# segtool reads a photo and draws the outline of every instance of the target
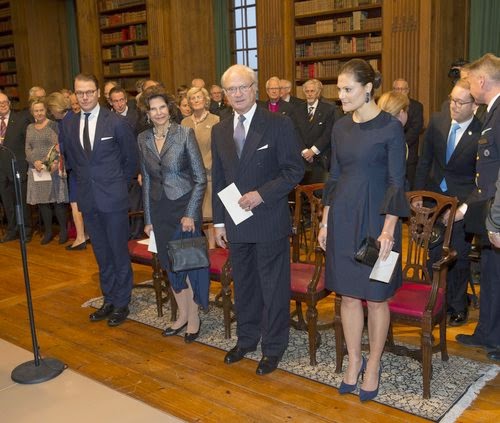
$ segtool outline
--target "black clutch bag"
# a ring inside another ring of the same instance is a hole
[[[356,252],[354,256],[355,260],[368,266],[373,267],[377,260],[378,259],[380,246],[379,242],[373,238],[368,236],[362,241],[360,246]]]
[[[179,272],[199,269],[209,267],[208,249],[207,240],[204,236],[199,237],[192,237],[188,238],[182,237],[180,239],[167,242],[167,250],[170,266],[170,270],[175,273]]]

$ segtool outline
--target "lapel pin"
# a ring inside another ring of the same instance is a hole
[[[472,135],[472,131],[468,131],[468,135],[471,136]]]
[[[488,149],[485,149],[484,152],[484,156],[487,157],[491,154],[490,153]]]

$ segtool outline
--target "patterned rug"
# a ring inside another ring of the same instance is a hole
[[[376,399],[377,402],[433,421],[452,422],[467,408],[487,381],[495,377],[500,370],[500,366],[486,364],[451,355],[448,362],[441,361],[439,353],[433,356],[433,378],[431,384],[431,399],[427,400],[422,399],[422,388],[421,365],[417,361],[385,352],[382,361],[383,366],[382,381],[379,394]],[[318,365],[314,367],[309,364],[307,333],[291,329],[289,346],[278,368],[294,374],[337,388],[341,384],[342,374],[335,373],[335,340],[333,330],[322,331],[322,343],[317,354]],[[163,318],[157,318],[155,296],[150,290],[134,289],[132,297],[129,318],[136,321],[162,330],[169,325],[170,311],[165,307]],[[227,351],[236,344],[235,323],[232,328],[233,339],[225,340],[224,335],[222,310],[211,304],[207,313],[201,315],[203,325],[198,342]],[[82,307],[101,307],[102,297],[88,300]],[[261,358],[260,350],[246,356],[257,361]],[[347,363],[347,357],[344,361],[344,370]]]

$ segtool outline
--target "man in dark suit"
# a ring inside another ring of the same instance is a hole
[[[212,85],[209,90],[210,98],[210,102],[209,109],[210,113],[220,116],[223,110],[228,108],[224,100],[224,96],[223,91],[221,87],[217,85]]]
[[[414,186],[416,190],[424,189],[446,195],[458,197],[461,204],[465,202],[475,187],[474,181],[476,169],[477,141],[480,137],[481,123],[474,115],[475,104],[470,92],[470,84],[465,80],[458,80],[450,93],[450,107],[449,113],[437,113],[433,115],[425,133],[423,149],[417,168]],[[471,246],[472,234],[466,234],[463,219],[454,223],[451,241],[451,245],[457,252],[457,259],[449,268],[447,279],[447,305],[451,314],[449,324],[454,327],[466,323],[468,314],[467,293],[467,284],[470,277],[470,262],[469,255]],[[431,262],[437,261],[441,252],[437,246],[430,251]]]
[[[301,99],[297,97],[291,95],[291,91],[292,85],[291,81],[284,79],[280,79],[280,96],[282,100],[289,103],[297,108],[297,105],[299,108],[303,106],[305,102]]]
[[[307,101],[295,109],[296,125],[300,136],[301,148],[301,154],[304,160],[306,171],[302,184],[310,184],[324,182],[328,176],[330,153],[331,153],[330,144],[332,127],[336,118],[335,106],[324,102],[320,100],[322,88],[322,83],[316,79],[312,79],[305,82],[302,87]]]
[[[487,105],[487,112],[478,142],[478,147],[476,167],[476,187],[466,202],[467,208],[464,218],[466,230],[474,233],[480,236],[482,246],[481,253],[481,288],[479,321],[472,335],[459,334],[455,337],[459,343],[470,346],[480,346],[494,351],[489,352],[488,357],[500,361],[500,249],[493,247],[489,242],[485,224],[486,215],[488,210],[488,201],[494,197],[496,189],[495,185],[500,167],[500,58],[488,53],[481,58],[467,66],[468,75],[467,79],[470,84],[471,92],[477,103]],[[463,213],[457,212],[458,218],[462,217]]]
[[[288,345],[289,331],[290,271],[290,252],[289,237],[291,230],[291,222],[288,204],[288,194],[301,179],[304,173],[296,132],[289,118],[268,111],[256,105],[256,78],[253,70],[243,65],[233,65],[222,75],[222,84],[235,113],[233,119],[225,119],[212,128],[213,215],[217,245],[224,247],[229,244],[234,282],[238,340],[236,346],[225,355],[225,363],[230,364],[239,361],[249,352],[254,351],[260,340],[263,354],[256,371],[260,376],[274,371]],[[254,215],[236,226],[216,194],[233,182],[242,195],[238,202],[238,206]]]
[[[282,115],[290,117],[293,121],[295,119],[294,112],[294,107],[293,105],[282,100],[280,96],[280,80],[277,76],[272,76],[266,83],[266,92],[268,96],[268,102],[261,101],[257,101],[258,105],[272,112],[281,114]]]
[[[119,115],[123,116],[129,124],[136,135],[138,135],[136,131],[138,119],[138,113],[136,108],[129,108],[127,101],[127,93],[123,88],[116,86],[110,90],[109,95],[109,100],[112,106],[112,110]]]
[[[26,204],[27,174],[28,165],[26,160],[25,147],[26,128],[29,122],[22,114],[11,111],[10,106],[10,101],[5,94],[0,93],[0,145],[6,148],[0,148],[0,196],[4,209],[7,220],[7,230],[5,235],[0,241],[2,243],[18,239],[15,209],[16,200],[15,193],[14,178],[11,165],[12,161],[12,154],[14,154],[17,162],[17,168],[19,172],[21,184],[21,199],[24,216],[24,222],[27,241],[31,240],[31,216]]]
[[[418,160],[419,142],[419,136],[422,131],[424,122],[423,117],[423,104],[409,97],[409,87],[408,82],[400,77],[393,82],[393,91],[400,92],[406,94],[409,98],[410,102],[408,110],[408,119],[404,127],[405,138],[408,149],[407,166],[406,174],[410,189],[413,188],[416,168]]]
[[[105,107],[100,107],[98,102],[100,94],[96,77],[88,74],[80,74],[75,77],[74,87],[81,109],[81,113],[72,115],[63,120],[60,136],[61,141],[65,147],[68,167],[75,172],[78,183],[77,204],[83,215],[85,226],[91,238],[94,252],[99,268],[100,284],[104,299],[102,307],[88,316],[92,322],[108,319],[108,326],[117,326],[125,320],[129,312],[128,306],[132,287],[132,270],[127,246],[129,230],[128,213],[129,204],[128,195],[128,186],[137,170],[138,150],[135,136],[127,122]]]

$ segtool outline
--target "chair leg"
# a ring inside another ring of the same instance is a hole
[[[231,289],[230,285],[232,280],[227,276],[229,275],[221,274],[222,295],[222,299],[223,313],[225,333],[225,338],[230,340],[231,336],[231,312],[232,308],[231,293]]]
[[[341,317],[341,309],[340,311],[341,303],[341,298],[335,298],[335,312],[334,323],[336,343],[335,350],[336,348],[336,366],[335,373],[341,373],[342,369],[344,354],[344,338]]]
[[[153,263],[153,273],[152,273],[154,292],[155,290],[157,310],[158,317],[163,317],[163,309],[162,282],[162,278],[163,274],[160,265],[159,260],[156,254],[153,254],[152,265]]]
[[[307,325],[308,331],[309,345],[310,365],[315,366],[317,365],[316,354],[318,346],[317,325],[318,313],[314,303],[310,303],[312,304],[308,304],[307,313]]]
[[[448,361],[449,357],[447,351],[446,331],[447,331],[446,323],[446,319],[447,317],[445,313],[439,325],[440,327],[440,343],[441,359],[444,361]]]
[[[430,399],[430,384],[432,369],[432,335],[430,331],[423,330],[422,335],[421,343],[422,353],[422,364],[423,386],[423,399]]]
[[[302,304],[300,301],[296,301],[296,305],[297,325],[297,329],[300,330],[306,330],[308,327],[305,320],[303,315]]]

